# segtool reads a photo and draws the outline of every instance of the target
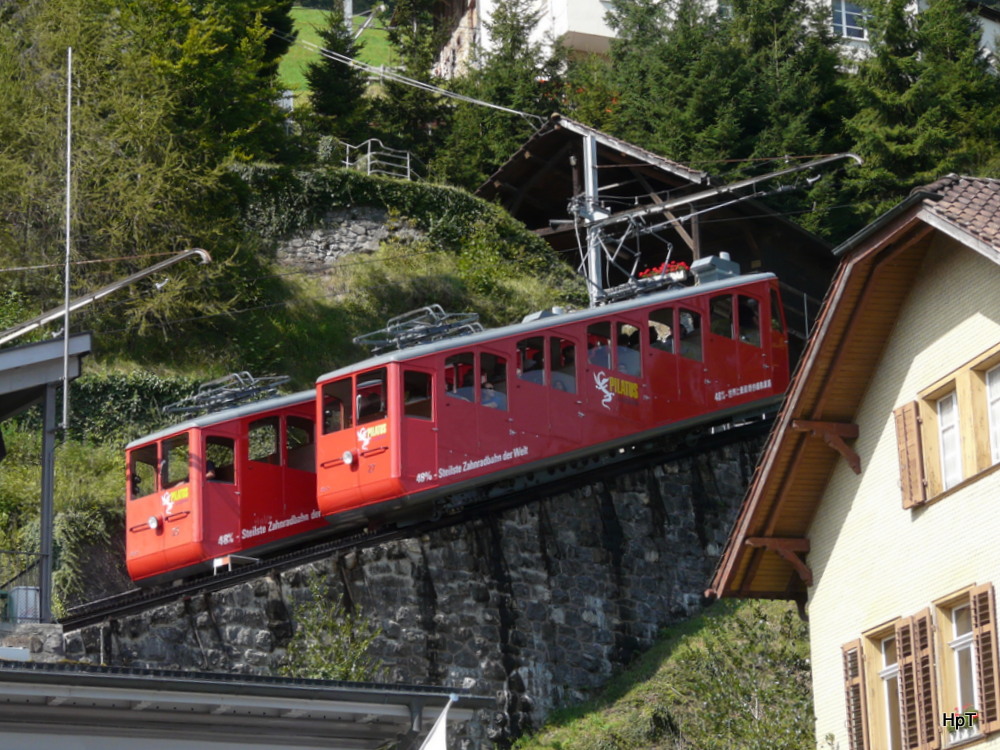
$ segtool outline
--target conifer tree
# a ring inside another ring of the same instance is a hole
[[[951,171],[984,174],[997,167],[997,138],[1000,133],[1000,85],[980,47],[979,25],[960,0],[935,0],[918,15],[912,14],[905,0],[885,0],[871,6],[867,25],[871,54],[860,61],[849,85],[858,105],[858,113],[847,121],[847,131],[854,141],[853,148],[866,162],[847,186],[858,224],[864,224],[902,199],[913,187],[928,183]]]
[[[364,97],[367,86],[367,74],[338,60],[323,57],[307,66],[305,76],[310,88],[310,101],[316,114],[323,118],[324,130],[331,134],[354,143],[364,140],[364,123],[367,107]],[[327,50],[352,59],[357,59],[364,44],[356,43],[344,17],[343,6],[338,0],[333,0],[326,27],[318,31],[322,46]]]
[[[445,144],[436,156],[431,168],[433,175],[469,189],[475,189],[501,164],[512,155],[540,124],[555,104],[556,76],[553,62],[547,60],[541,44],[532,39],[539,17],[532,0],[500,0],[495,6],[490,20],[485,26],[490,42],[488,49],[475,49],[467,74],[450,85],[460,92],[476,99],[536,116],[526,117],[466,102],[454,105],[452,124]]]

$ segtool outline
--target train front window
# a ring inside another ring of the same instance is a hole
[[[507,360],[503,357],[488,353],[480,353],[480,359],[481,387],[480,402],[483,406],[500,410],[507,410]]]
[[[250,424],[248,434],[248,457],[250,461],[275,465],[280,465],[279,438],[279,418],[275,416],[256,420]]]
[[[541,385],[545,385],[545,362],[544,337],[539,336],[524,339],[516,343],[517,350],[519,377],[524,380]]]
[[[420,419],[431,420],[433,413],[432,378],[430,374],[417,371],[405,370],[403,374],[403,407],[405,416]]]
[[[350,378],[345,378],[323,385],[322,390],[323,420],[323,433],[327,434],[351,428],[353,424],[351,404],[353,387]]]
[[[235,444],[233,439],[219,436],[207,436],[205,450],[205,477],[209,481],[233,484],[235,481],[234,461],[235,457]]]
[[[697,312],[681,308],[679,312],[680,353],[682,357],[702,362],[703,357],[701,323],[701,315]]]
[[[445,363],[444,384],[445,392],[447,396],[471,402],[475,399],[475,392],[474,354],[470,352],[463,352],[446,358]]]
[[[640,333],[638,328],[632,324],[619,322],[616,326],[617,348],[617,369],[626,375],[637,376],[641,375]]]
[[[387,413],[387,371],[384,367],[372,372],[360,375],[357,387],[357,424],[363,424],[374,422],[385,418]]]
[[[156,479],[157,453],[157,445],[153,444],[132,450],[130,457],[130,474],[131,478],[130,497],[133,499],[153,493],[157,490]]]
[[[609,370],[611,366],[611,322],[599,322],[587,327],[587,355],[589,363]]]
[[[314,424],[311,419],[295,416],[287,416],[286,421],[286,448],[287,466],[302,471],[315,472]]]
[[[552,388],[570,393],[576,393],[576,365],[575,361],[576,355],[575,346],[572,341],[552,336],[550,340],[550,352],[552,379]]]
[[[733,315],[733,307],[731,295],[726,294],[713,297],[710,302],[710,309],[711,313],[710,322],[710,329],[713,334],[726,337],[731,339],[734,338]]]
[[[188,481],[189,475],[189,442],[188,433],[163,441],[163,448],[164,462],[161,473],[162,488],[169,488]]]
[[[737,304],[740,341],[757,346],[761,346],[760,317],[760,303],[757,299],[739,294]]]

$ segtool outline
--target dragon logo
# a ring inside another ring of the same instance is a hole
[[[161,501],[166,513],[168,514],[172,513],[174,503],[173,502],[172,493],[168,491],[163,493],[161,497]]]
[[[367,427],[360,427],[357,432],[357,440],[359,441],[361,450],[368,450],[372,437]]]
[[[606,373],[600,372],[594,372],[594,379],[597,389],[603,394],[602,406],[610,410],[610,404],[614,397],[614,395],[609,388],[609,377]]]

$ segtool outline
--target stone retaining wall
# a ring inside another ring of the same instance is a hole
[[[330,576],[336,596],[358,606],[383,629],[375,647],[386,668],[387,681],[465,687],[481,695],[497,695],[497,711],[466,728],[462,747],[504,746],[524,730],[540,725],[551,709],[582,700],[653,641],[662,627],[693,615],[702,608],[702,597],[752,472],[762,441],[753,440],[608,478],[516,508],[487,514],[468,524],[446,528],[424,536],[368,548],[211,594],[66,634],[66,658],[125,666],[269,674],[280,664],[293,631],[293,605],[307,595],[307,577],[315,568]]]
[[[406,221],[391,217],[384,208],[357,206],[348,208],[332,210],[326,214],[319,226],[305,233],[287,239],[279,243],[275,254],[279,263],[320,269],[334,264],[347,255],[358,253],[371,253],[376,251],[383,240],[394,239],[410,242],[422,238],[423,234]]]

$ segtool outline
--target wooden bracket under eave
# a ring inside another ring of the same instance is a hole
[[[851,447],[846,444],[845,440],[858,438],[859,429],[857,424],[804,420],[793,420],[791,426],[794,431],[807,432],[816,437],[822,437],[825,442],[845,459],[855,474],[861,474],[861,463],[860,456]]]
[[[745,543],[751,547],[759,547],[775,552],[791,564],[807,587],[812,586],[813,580],[813,574],[800,555],[808,554],[810,547],[809,539],[803,538],[771,537],[747,537]]]

